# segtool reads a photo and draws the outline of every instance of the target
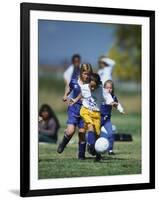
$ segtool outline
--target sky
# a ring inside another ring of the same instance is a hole
[[[88,62],[92,64],[92,65],[96,65],[98,57],[102,55],[106,55],[113,44],[114,40],[114,26],[110,26],[109,24],[94,23],[84,22],[78,22],[46,20],[39,20],[38,25],[38,36],[39,44],[38,48],[39,50],[39,64],[55,65],[59,65],[65,60],[71,62],[71,58],[73,54],[77,53],[81,55],[83,62]]]

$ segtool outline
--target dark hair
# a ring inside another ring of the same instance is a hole
[[[94,81],[96,84],[98,86],[102,84],[100,77],[97,73],[92,73],[90,76],[90,81]]]
[[[78,54],[74,54],[72,57],[72,64],[77,57],[80,61],[81,60],[81,56]]]
[[[108,66],[109,65],[105,62],[101,60],[104,58],[106,58],[106,56],[102,55],[104,56],[100,56],[98,60],[98,64],[101,63],[105,64],[104,65],[104,66]]]
[[[42,104],[39,110],[39,116],[43,117],[42,116],[42,112],[45,111],[47,111],[49,115],[48,119],[49,117],[49,119],[53,118],[55,121],[58,128],[60,127],[60,126],[59,122],[52,108],[47,104],[43,104],[43,106]]]
[[[112,95],[114,95],[114,84],[112,80],[109,80],[105,81],[104,85],[104,89],[106,87],[107,83],[111,84],[112,86]]]
[[[98,58],[98,62],[99,62],[104,58],[105,58],[107,57],[103,55]]]

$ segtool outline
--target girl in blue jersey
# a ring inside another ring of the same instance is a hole
[[[114,138],[112,129],[111,116],[112,109],[112,105],[109,105],[105,103],[103,103],[100,110],[101,112],[101,132],[100,137],[106,137],[109,141],[109,145],[108,154],[110,155],[114,155],[113,148]],[[117,97],[114,94],[114,85],[112,80],[107,80],[104,84],[104,89],[109,93],[110,93],[114,101],[115,103],[116,101],[116,106],[115,106],[120,113],[123,114],[124,114],[124,110],[121,105],[118,101]]]
[[[86,148],[85,135],[84,122],[81,117],[80,114],[80,110],[82,105],[82,101],[79,97],[78,101],[72,103],[72,101],[78,97],[80,95],[81,91],[81,86],[84,84],[89,82],[89,77],[92,72],[92,68],[90,64],[82,64],[81,66],[79,78],[77,79],[71,79],[69,86],[69,90],[67,94],[70,104],[68,107],[67,112],[68,117],[67,122],[67,127],[65,131],[64,136],[61,142],[58,147],[57,151],[58,153],[62,153],[64,150],[64,149],[74,134],[76,130],[76,127],[78,127],[79,131],[78,135],[79,137],[79,141],[78,158],[80,159],[84,159],[85,157],[85,146]]]
[[[69,84],[72,79],[76,79],[77,80],[79,76],[80,72],[81,64],[81,56],[78,54],[74,54],[72,57],[72,65],[70,65],[64,73],[65,90],[65,92],[63,97],[63,101],[67,101],[67,93],[69,92],[70,88],[69,89]]]

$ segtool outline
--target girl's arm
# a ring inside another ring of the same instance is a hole
[[[69,88],[69,84],[66,84],[65,87],[65,92],[63,97],[63,101],[67,101],[67,98],[71,91],[70,86]]]
[[[124,109],[120,103],[118,102],[113,102],[112,106],[116,108],[121,114],[125,114]]]
[[[70,99],[70,103],[68,104],[72,105],[79,101],[82,97],[82,96],[81,92],[77,97],[73,99],[73,98]]]
[[[103,94],[104,94],[104,99],[106,100],[106,104],[111,105],[117,109],[121,114],[125,114],[124,110],[120,103],[118,101],[116,97],[115,101],[110,94],[111,93],[107,93],[105,90]]]
[[[116,108],[121,114],[125,114],[124,109],[120,103],[119,102]]]
[[[118,104],[118,103],[114,101],[111,103],[109,104],[113,106],[113,107],[117,108]]]
[[[117,97],[115,96],[113,97],[115,105],[114,103],[113,107],[115,107],[121,114],[125,114],[124,109],[120,103],[119,102]]]
[[[63,101],[67,101],[68,97],[68,96],[74,88],[74,87],[76,83],[76,82],[73,78],[68,85],[67,83],[65,87],[65,92],[63,97]]]

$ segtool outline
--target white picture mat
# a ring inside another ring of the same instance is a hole
[[[123,184],[140,183],[144,183],[149,182],[149,17],[134,17],[128,16],[108,15],[75,13],[57,12],[35,11],[31,11],[30,14],[30,189],[40,189],[63,188],[89,186],[110,185]],[[122,24],[137,24],[142,25],[142,91],[142,132],[141,136],[142,156],[141,154],[142,162],[142,173],[138,175],[124,175],[104,176],[92,177],[70,178],[46,179],[42,179],[38,180],[38,115],[38,19],[53,20],[71,21],[90,22],[96,22]]]

